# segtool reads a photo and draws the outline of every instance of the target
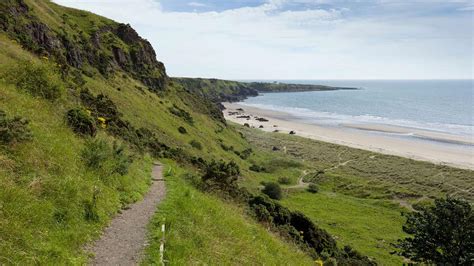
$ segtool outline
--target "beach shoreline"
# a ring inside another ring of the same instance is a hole
[[[375,124],[344,124],[338,127],[306,123],[297,119],[288,113],[258,108],[237,103],[222,103],[225,107],[224,114],[226,120],[243,125],[247,123],[249,126],[269,132],[279,132],[287,135],[291,130],[298,136],[371,151],[386,154],[400,156],[416,160],[427,161],[437,164],[447,165],[458,168],[474,170],[474,142],[473,138],[426,130],[387,125]],[[401,138],[402,134],[412,134],[412,138]],[[261,122],[256,118],[264,118]],[[392,137],[388,134],[399,135]]]

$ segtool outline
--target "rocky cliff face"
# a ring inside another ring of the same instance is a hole
[[[61,19],[62,26],[54,30],[34,14],[31,7],[23,0],[1,0],[0,5],[0,31],[6,32],[10,37],[16,40],[29,50],[39,55],[55,58],[58,63],[64,66],[65,70],[72,67],[83,71],[88,65],[96,68],[102,75],[107,76],[117,70],[122,70],[141,81],[153,91],[161,91],[165,89],[168,79],[164,65],[156,59],[156,54],[150,43],[139,36],[135,30],[126,24],[112,23],[98,27],[88,34],[73,24],[69,25],[65,13]]]

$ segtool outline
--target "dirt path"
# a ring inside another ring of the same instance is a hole
[[[152,176],[153,183],[142,201],[132,204],[129,209],[123,211],[112,220],[109,226],[105,229],[103,234],[99,240],[95,242],[90,251],[96,255],[90,262],[91,265],[137,265],[140,261],[143,249],[146,245],[147,226],[153,214],[155,213],[157,204],[165,197],[165,187],[162,175],[162,165],[155,165],[153,169]]]

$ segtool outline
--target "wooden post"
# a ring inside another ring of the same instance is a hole
[[[161,265],[164,265],[164,250],[165,234],[165,223],[163,223],[162,226],[162,237],[160,245],[160,261]]]

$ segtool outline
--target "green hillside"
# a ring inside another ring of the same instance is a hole
[[[157,60],[153,48],[130,27],[90,13],[62,7],[48,1],[10,0],[0,2],[0,123],[1,127],[0,170],[0,264],[84,264],[88,259],[86,245],[96,238],[114,214],[128,204],[141,199],[150,183],[150,170],[152,161],[168,159],[171,164],[179,164],[182,171],[200,177],[213,161],[234,162],[239,173],[250,176],[248,156],[252,153],[249,144],[235,128],[226,124],[216,104],[168,79],[163,64]],[[247,260],[260,264],[273,261],[286,263],[308,264],[319,255],[301,239],[285,237],[286,228],[276,232],[258,223],[244,201],[221,196],[227,193],[242,193],[233,186],[213,187],[210,180],[206,189],[178,175],[168,180],[170,193],[162,208],[171,220],[185,218],[200,221],[195,224],[181,223],[181,233],[174,234],[170,240],[169,257],[177,253],[176,261],[188,261],[195,256],[193,249],[197,243],[208,243],[208,249],[201,253],[203,259],[210,255],[217,256],[214,246],[225,242],[219,263],[237,263],[238,252],[246,252]],[[343,260],[364,260],[359,254],[346,255],[337,249],[331,237],[325,231],[316,231],[331,242],[325,249],[325,257],[338,256]],[[183,190],[195,195],[196,201],[187,202]],[[199,225],[203,231],[187,238]],[[226,215],[226,220],[213,221],[220,215]],[[229,235],[229,227],[238,230]],[[153,262],[152,252],[146,261]],[[223,149],[227,144],[233,152]],[[250,199],[254,196],[241,192]],[[240,241],[228,241],[236,237]]]
[[[404,235],[401,229],[404,219],[399,214],[419,205],[429,204],[436,197],[452,194],[472,200],[472,194],[460,187],[472,186],[472,171],[434,165],[281,134],[266,133],[225,122],[218,101],[237,100],[260,91],[303,90],[318,88],[294,87],[270,83],[245,83],[221,80],[170,78],[151,45],[129,26],[83,11],[63,7],[46,0],[5,0],[0,2],[0,264],[62,264],[86,264],[90,256],[87,246],[97,238],[114,215],[143,197],[151,183],[152,162],[159,161],[164,164],[167,195],[149,225],[149,244],[142,264],[157,264],[159,260],[160,228],[164,222],[167,226],[165,258],[171,265],[194,264],[221,264],[310,265],[319,259],[329,265],[383,265],[400,264],[403,259],[391,254],[391,243]],[[272,200],[260,191],[268,181],[280,182],[283,189],[282,200]],[[318,194],[298,185],[300,180],[317,184]]]

